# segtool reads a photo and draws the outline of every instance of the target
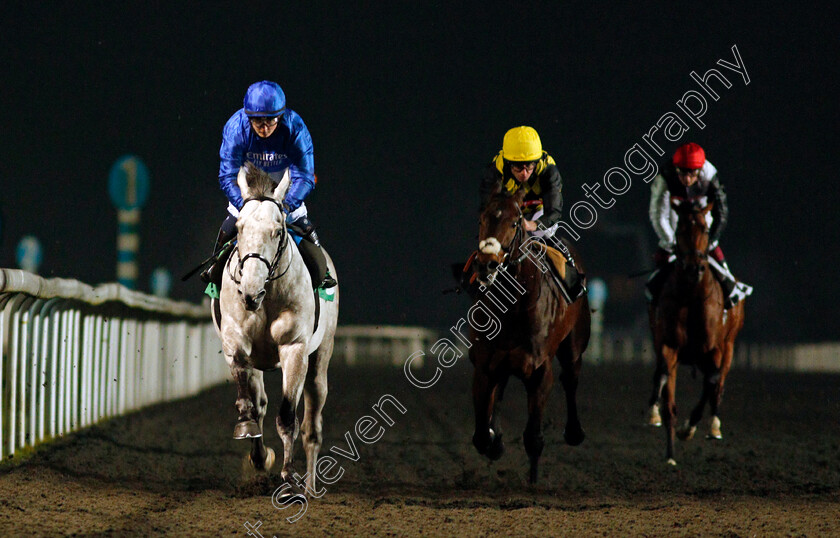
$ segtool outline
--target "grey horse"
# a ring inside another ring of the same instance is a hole
[[[213,302],[212,309],[223,352],[237,388],[236,406],[240,415],[234,430],[234,439],[251,439],[250,463],[257,470],[267,472],[274,463],[274,451],[265,445],[263,439],[263,420],[266,414],[268,401],[263,379],[263,371],[281,368],[283,380],[283,394],[276,422],[277,430],[283,443],[282,478],[287,481],[295,473],[292,469],[294,443],[301,429],[307,462],[306,491],[315,492],[316,463],[322,440],[322,412],[327,396],[327,369],[333,349],[338,313],[338,287],[331,289],[332,296],[320,297],[313,290],[311,278],[294,240],[287,231],[282,202],[291,182],[288,169],[278,185],[269,175],[247,162],[240,170],[237,180],[244,202],[237,221],[238,245],[225,266],[219,300]],[[296,415],[299,399],[304,394],[304,414],[301,428]],[[337,276],[333,262],[325,252],[330,273]]]

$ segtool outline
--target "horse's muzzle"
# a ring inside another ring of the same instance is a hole
[[[239,292],[245,306],[245,309],[249,311],[253,311],[257,310],[260,306],[266,294],[265,288],[263,289],[255,295],[247,294]]]
[[[481,284],[489,286],[493,281],[500,267],[500,262],[493,260],[485,263],[480,262],[476,262],[476,267],[477,279]]]

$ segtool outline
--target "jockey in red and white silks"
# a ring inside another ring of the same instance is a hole
[[[718,176],[716,167],[705,158],[705,152],[698,144],[689,143],[678,148],[673,157],[662,165],[652,184],[649,211],[650,220],[659,240],[657,251],[654,258],[657,267],[648,282],[648,298],[655,301],[667,275],[667,269],[674,258],[673,253],[677,220],[677,215],[671,205],[672,201],[686,201],[695,202],[703,206],[714,203],[706,218],[709,229],[709,247],[710,263],[724,290],[726,308],[729,308],[752,291],[747,285],[736,286],[736,280],[729,269],[719,242],[729,216],[729,210],[726,194]]]

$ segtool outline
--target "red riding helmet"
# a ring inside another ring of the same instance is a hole
[[[676,167],[687,169],[697,169],[702,168],[706,160],[704,150],[697,143],[688,143],[678,148],[673,157],[673,162]]]

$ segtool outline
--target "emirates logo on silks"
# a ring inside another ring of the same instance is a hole
[[[264,152],[260,153],[252,152],[246,152],[246,159],[256,164],[261,167],[274,165],[277,164],[287,157],[285,154],[280,154],[273,152]]]

